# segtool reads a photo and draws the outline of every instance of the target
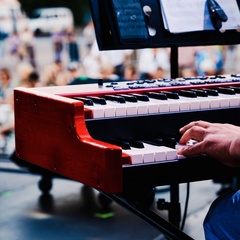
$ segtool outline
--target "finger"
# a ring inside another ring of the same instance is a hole
[[[183,134],[194,125],[194,122],[192,122],[186,125],[181,128],[180,128],[179,132],[182,134]]]
[[[179,132],[182,134],[186,132],[186,131],[194,126],[200,126],[198,127],[208,128],[211,124],[211,123],[204,121],[200,120],[198,121],[190,122],[190,123],[181,128],[180,128]]]
[[[211,124],[211,123],[205,121],[199,120],[200,121],[195,121],[191,122],[183,127],[179,130],[182,134],[186,132],[186,131],[194,126],[199,126],[205,128],[209,127]]]
[[[200,154],[204,153],[202,149],[202,143],[200,142],[198,143],[197,143],[193,145],[184,147],[179,149],[177,153],[181,155],[188,156],[196,155],[200,155]]]
[[[181,138],[179,142],[182,144],[186,144],[190,139],[193,139],[198,141],[202,141],[204,137],[206,132],[205,128],[197,126],[192,126],[192,127],[185,131]]]

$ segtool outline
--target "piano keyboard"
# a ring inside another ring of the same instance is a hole
[[[92,84],[52,87],[25,88],[21,87],[15,88],[14,93],[16,145],[16,152],[18,157],[39,166],[106,192],[121,192],[123,185],[123,169],[138,168],[149,166],[160,169],[162,165],[168,164],[172,165],[187,162],[186,158],[177,154],[179,134],[179,129],[190,121],[201,120],[216,122],[223,122],[240,125],[240,75],[227,75],[182,79],[168,79],[105,83],[102,85]]]
[[[240,87],[233,84],[240,83],[240,75],[233,75],[236,77],[227,78],[223,76],[214,77],[203,77],[186,79],[170,80],[142,80],[123,83],[119,83],[105,84],[105,89],[109,90],[107,94],[101,94],[97,96],[92,95],[78,96],[74,96],[74,99],[79,100],[84,102],[85,110],[92,112],[84,117],[89,118],[97,118],[120,117],[147,114],[154,114],[172,112],[211,109],[240,106]],[[219,84],[229,84],[225,88],[221,85],[219,88]],[[165,89],[170,86],[172,87],[171,91]],[[181,89],[174,90],[174,88],[181,86]],[[136,90],[141,91],[140,93],[135,93]]]
[[[233,78],[225,78],[224,76],[212,77],[204,77],[185,79],[172,80],[168,79],[164,80],[145,80],[133,81],[125,83],[106,83],[105,88],[115,90],[99,96],[91,95],[87,95],[83,97],[74,97],[74,99],[84,102],[84,108],[92,111],[91,119],[100,119],[118,117],[138,116],[143,115],[169,113],[189,111],[206,110],[236,107],[240,107],[240,87],[236,86],[217,86],[213,87],[212,84],[227,83],[231,84],[240,82],[240,75]],[[158,146],[143,142],[141,147],[132,146],[128,142],[127,150],[118,143],[122,140],[118,140],[114,143],[122,148],[122,154],[129,157],[123,160],[123,164],[128,164],[132,165],[139,164],[146,164],[164,161],[176,161],[185,157],[178,154],[175,146],[177,142],[171,147],[162,145]],[[165,87],[181,86],[180,90],[165,91]],[[124,94],[124,91],[129,91],[129,89],[145,89],[140,93],[130,92]],[[204,84],[204,87],[198,87],[199,84]],[[182,89],[184,86],[189,88]],[[121,89],[123,92],[118,93]],[[104,141],[108,141],[106,138]]]
[[[160,113],[173,112],[184,111],[199,110],[220,108],[233,107],[240,106],[240,92],[235,92],[233,88],[227,88],[233,90],[233,93],[219,93],[218,89],[215,89],[215,95],[208,94],[207,91],[202,90],[202,92],[207,94],[204,96],[198,96],[195,90],[187,91],[190,94],[194,94],[191,96],[182,96],[183,92],[174,92],[176,98],[171,98],[167,93],[159,92],[150,93],[146,93],[146,95],[140,95],[141,97],[145,97],[146,101],[139,100],[135,97],[135,101],[129,101],[127,97],[134,97],[134,95],[128,94],[126,98],[120,95],[115,95],[117,100],[107,100],[106,96],[100,97],[96,97],[97,99],[91,102],[91,97],[86,96],[85,99],[79,98],[81,100],[86,102],[85,109],[88,109],[92,111],[92,118],[100,118],[115,117],[148,114]],[[123,97],[121,102],[118,101],[117,97]],[[78,99],[78,97],[73,98]]]
[[[163,139],[159,138],[161,139],[145,140],[112,140],[108,141],[108,140],[105,141],[119,146],[123,149],[122,150],[123,155],[124,155],[128,156],[127,161],[125,158],[123,161],[123,165],[127,164],[128,165],[151,163],[165,161],[176,161],[176,160],[184,158],[185,157],[177,154],[177,149],[176,145],[178,144],[176,140],[172,138],[172,142],[170,147],[169,144],[164,143]]]
[[[178,155],[176,149],[164,146],[155,146],[148,144],[144,143],[144,148],[136,148],[132,147],[132,148],[128,150],[124,150],[121,152],[125,153],[131,157],[131,163],[129,164],[140,164],[157,162],[162,161],[171,161],[184,158],[184,156],[180,155]]]

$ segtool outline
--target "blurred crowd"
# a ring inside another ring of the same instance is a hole
[[[49,41],[51,41],[53,56],[51,63],[40,67],[36,55],[38,46],[35,43],[36,36],[27,27],[21,32],[15,32],[11,34],[5,34],[0,31],[0,60],[1,58],[0,71],[0,150],[3,146],[3,140],[6,136],[6,134],[14,130],[13,101],[13,89],[17,87],[56,86],[74,84],[84,84],[93,79],[106,79],[116,81],[121,80],[153,79],[166,78],[170,77],[170,48],[153,48],[133,50],[134,49],[103,51],[99,51],[95,36],[94,26],[90,20],[78,33],[75,28],[69,28],[62,31],[57,29],[49,35]],[[179,48],[179,77],[187,77],[209,75],[229,74],[226,70],[226,64],[228,57],[234,62],[236,73],[240,72],[240,45],[232,46],[210,46],[188,47]],[[14,63],[14,67],[4,66],[4,61],[7,59]],[[81,37],[83,45],[78,42]],[[67,61],[63,58],[67,55]]]

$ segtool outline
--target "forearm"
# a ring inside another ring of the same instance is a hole
[[[233,161],[232,162],[233,166],[239,166],[240,168],[240,136],[237,136],[232,142],[230,146],[229,153]]]

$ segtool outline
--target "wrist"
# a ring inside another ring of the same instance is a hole
[[[232,142],[229,150],[231,158],[232,158],[235,163],[234,165],[239,166],[240,166],[240,136],[239,136],[235,138]]]

